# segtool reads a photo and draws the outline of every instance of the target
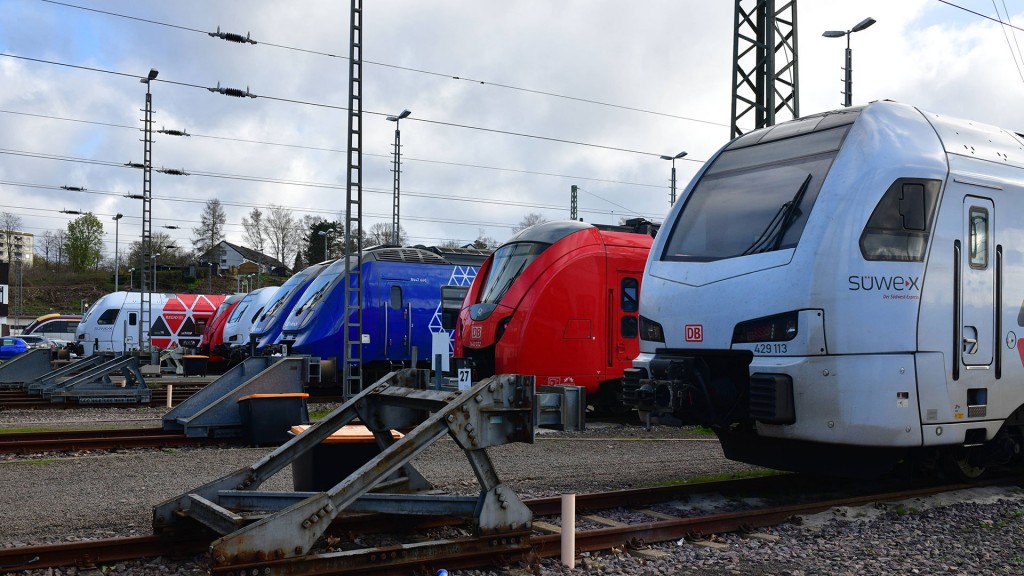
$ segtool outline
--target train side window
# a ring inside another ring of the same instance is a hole
[[[391,309],[396,310],[401,310],[403,306],[402,297],[402,290],[400,286],[391,286],[390,293],[390,305]]]
[[[97,320],[97,325],[111,325],[115,322],[118,315],[121,309],[114,308],[104,311],[103,313]]]
[[[972,206],[969,213],[969,247],[970,267],[976,269],[985,269],[988,265],[988,213],[987,208]]]
[[[623,338],[632,339],[638,337],[638,320],[636,316],[623,316],[621,320],[621,334]]]
[[[631,278],[627,277],[622,279],[621,284],[621,308],[623,312],[638,312],[638,303],[639,281],[635,278]]]
[[[138,325],[137,324],[137,313],[133,312],[129,314],[129,325],[134,326]]]
[[[898,179],[887,190],[874,209],[862,233],[859,243],[862,254],[866,260],[881,261],[923,261],[928,241],[939,188],[939,180],[920,180]]]

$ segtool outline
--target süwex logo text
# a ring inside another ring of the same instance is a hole
[[[848,279],[850,291],[920,291],[919,277],[904,276],[900,275],[884,276],[878,276],[870,275],[862,276],[850,275]]]

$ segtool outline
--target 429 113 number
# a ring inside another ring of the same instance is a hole
[[[760,344],[756,344],[753,350],[755,354],[783,354],[787,353],[787,344],[783,343],[764,343]]]

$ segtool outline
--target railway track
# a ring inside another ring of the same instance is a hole
[[[169,432],[159,428],[128,428],[122,429],[49,431],[41,432],[19,432],[0,435],[0,454],[29,454],[53,452],[66,452],[88,450],[107,450],[141,448],[163,448],[223,444],[233,440],[220,438],[190,438],[179,432]]]
[[[56,403],[52,402],[48,399],[19,390],[0,390],[0,409],[72,409],[82,407],[82,405],[70,402]],[[172,405],[179,404],[203,388],[206,384],[173,384]],[[141,405],[152,407],[167,406],[167,388],[153,388],[151,402]],[[138,408],[140,404],[91,404],[87,407],[111,407]]]
[[[826,493],[820,489],[821,479],[787,475],[772,477],[580,495],[576,499],[577,517],[585,522],[575,531],[575,553],[643,546],[647,544],[686,538],[695,541],[726,532],[747,532],[832,508],[908,499],[985,485],[1020,483],[1020,477],[996,479],[984,483],[919,486],[876,485],[868,488],[861,483],[834,483]],[[554,557],[560,554],[560,528],[556,525],[561,499],[557,497],[526,500],[535,518],[532,532],[441,540],[430,535],[460,522],[450,518],[426,518],[402,528],[420,532],[419,543],[352,549],[351,536],[385,533],[394,529],[393,518],[374,515],[351,515],[337,518],[328,533],[335,547],[298,558],[242,565],[211,566],[212,574],[239,576],[250,574],[409,574],[416,570],[475,568],[539,557]],[[93,567],[103,564],[157,556],[182,556],[203,554],[215,536],[208,535],[168,542],[157,535],[0,549],[0,568],[7,570],[41,569],[64,566]],[[754,495],[774,505],[752,506],[726,512],[677,515],[651,510],[651,506],[676,500],[696,499],[710,493],[732,500]],[[629,508],[639,520],[626,523],[605,518],[602,511]]]

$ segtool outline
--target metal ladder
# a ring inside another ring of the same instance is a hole
[[[361,288],[362,266],[362,191],[361,183],[362,161],[362,85],[362,0],[351,0],[349,104],[348,127],[349,131],[347,192],[345,234],[345,257],[350,275],[346,281],[344,330],[345,334],[343,397],[347,399],[362,391],[362,292]]]

